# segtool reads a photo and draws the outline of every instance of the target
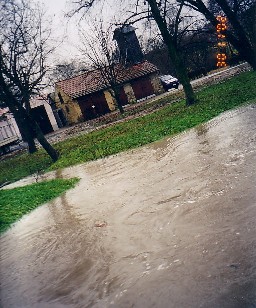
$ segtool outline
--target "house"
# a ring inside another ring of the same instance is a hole
[[[150,62],[144,60],[142,51],[140,47],[139,42],[135,33],[135,28],[130,25],[125,25],[122,27],[115,29],[113,39],[117,41],[120,57],[119,63],[112,66],[109,70],[113,70],[112,77],[114,75],[114,82],[111,82],[111,78],[105,78],[103,70],[108,68],[100,68],[86,72],[72,78],[60,81],[55,84],[55,93],[51,97],[58,111],[62,110],[66,119],[68,124],[73,124],[82,121],[84,121],[98,117],[112,111],[116,108],[115,96],[111,88],[110,84],[118,85],[119,91],[119,99],[122,105],[134,103],[151,96],[165,92],[158,76],[159,72],[158,68]]]
[[[31,114],[36,121],[40,127],[43,133],[43,134],[47,134],[51,132],[55,131],[60,128],[59,127],[55,116],[53,111],[49,100],[45,97],[38,97],[40,96],[31,98],[30,102],[31,108]]]
[[[110,90],[111,91],[110,85],[103,79],[100,69],[95,70],[89,71],[75,77],[57,82],[55,86],[54,100],[57,107],[62,109],[69,124],[73,124],[81,121],[85,121],[105,114],[116,109],[115,102]],[[115,69],[116,71],[117,81],[120,86],[120,99],[123,105],[137,102],[145,98],[162,93],[164,91],[158,76],[158,68],[146,60],[142,62],[131,66],[124,66],[121,64],[116,65]]]
[[[41,129],[44,134],[47,134],[56,130],[60,128],[59,127],[53,111],[49,102],[46,98],[35,97],[30,100],[31,109],[30,112],[33,117],[37,122]],[[19,140],[22,140],[22,136],[19,129],[17,124],[13,115],[8,108],[0,108],[0,148],[8,148],[10,145]]]
[[[5,153],[9,151],[10,147],[22,139],[16,123],[14,119],[12,114],[10,113],[8,108],[0,108],[0,155]]]

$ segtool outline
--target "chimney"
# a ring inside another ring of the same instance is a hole
[[[143,54],[137,37],[135,31],[136,28],[130,25],[123,25],[125,26],[115,29],[113,39],[117,41],[118,46],[120,53],[121,62],[125,65],[133,65],[139,63],[143,61]]]

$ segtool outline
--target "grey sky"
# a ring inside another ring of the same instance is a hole
[[[78,30],[82,28],[90,32],[90,24],[94,20],[98,20],[98,22],[101,18],[106,25],[123,22],[127,17],[127,11],[134,11],[134,5],[137,1],[129,0],[111,0],[97,1],[98,5],[90,9],[90,15],[83,16],[87,18],[81,20],[81,15],[76,15],[69,19],[65,18],[65,13],[69,12],[72,8],[72,0],[39,0],[44,5],[48,12],[52,16],[53,28],[53,35],[58,38],[54,41],[59,42],[52,58],[52,63],[57,63],[64,60],[81,59],[81,54],[77,46],[81,45],[79,37]],[[137,24],[135,26],[139,28],[137,31],[137,35],[141,35],[141,41],[146,41],[151,34],[149,28],[145,30]],[[153,26],[153,33],[157,29]]]
[[[65,17],[65,13],[67,13],[70,7],[67,4],[65,0],[39,0],[43,5],[46,11],[47,11],[47,15],[50,15],[52,19],[52,32],[54,39],[57,43],[57,47],[52,58],[53,62],[58,62],[62,60],[62,59],[66,59],[75,58],[79,56],[79,52],[76,47],[79,41],[78,36],[77,28],[74,22],[69,22]]]
[[[65,19],[65,15],[72,7],[71,0],[39,0],[44,6],[48,14],[52,16],[53,30],[53,36],[60,42],[53,56],[53,61],[58,62],[64,59],[70,59],[79,58],[81,54],[80,53],[77,47],[79,44],[79,38],[78,29],[82,27],[89,30],[89,26],[88,26],[90,22],[88,18],[81,21],[79,15],[74,16],[71,20]],[[123,15],[126,10],[122,9],[120,5],[125,5],[125,1],[106,0],[99,3],[102,3],[95,8],[91,9],[90,19],[93,20],[98,19],[96,20],[103,19],[106,23],[115,22],[119,22],[125,19],[124,15]]]

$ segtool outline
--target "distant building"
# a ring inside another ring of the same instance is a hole
[[[157,67],[151,63],[144,60],[143,54],[135,32],[135,28],[130,25],[123,25],[125,26],[115,29],[113,39],[117,41],[120,57],[120,62],[114,66],[115,76],[115,80],[111,81],[107,78],[104,78],[104,74],[99,68],[68,79],[60,81],[55,84],[55,92],[51,96],[52,104],[55,114],[58,113],[59,118],[62,123],[73,124],[82,121],[90,120],[115,110],[116,106],[114,95],[111,94],[112,90],[110,84],[118,85],[120,91],[120,95],[119,99],[123,105],[134,103],[154,95],[158,95],[164,91],[158,75],[159,71]]]
[[[68,124],[73,124],[82,121],[92,119],[105,114],[111,111],[115,110],[115,102],[113,97],[111,94],[111,88],[107,81],[103,78],[100,69],[95,69],[97,70],[88,71],[72,78],[60,81],[55,84],[55,94],[50,96],[56,105],[56,110],[62,109]],[[134,103],[151,96],[159,94],[164,91],[158,76],[158,68],[149,62],[144,61],[137,64],[126,66],[119,64],[115,66],[115,68],[117,79],[117,83],[121,86],[120,99],[123,105]]]
[[[114,32],[114,34],[113,39],[117,42],[120,54],[120,62],[124,65],[130,65],[137,64],[142,62],[144,58],[138,39],[135,32],[136,27],[135,29],[133,26],[129,25],[124,25],[123,27],[117,28]]]
[[[12,114],[10,113],[8,108],[0,108],[0,155],[5,153],[9,151],[10,147],[11,146],[21,140],[21,136],[15,120],[14,119]]]
[[[21,136],[17,125],[15,120],[13,116],[10,112],[8,108],[0,108],[0,125],[2,128],[5,124],[2,123],[7,122],[11,127],[12,134],[13,134],[21,138]],[[0,134],[0,139],[2,138],[3,140],[3,130]]]
[[[60,127],[57,122],[49,101],[46,98],[36,97],[31,99],[30,103],[31,107],[31,114],[37,122],[41,129],[44,134],[47,134],[56,130]],[[12,113],[10,112],[8,108],[0,108],[0,148],[7,147],[13,143],[14,141],[21,140],[22,136],[20,132],[14,117]]]
[[[37,97],[33,97],[30,102],[31,108],[31,114],[33,117],[37,122],[41,129],[44,134],[47,134],[51,132],[56,131],[59,127],[52,109],[48,99],[47,98]]]

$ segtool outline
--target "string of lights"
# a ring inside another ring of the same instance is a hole
[[[227,29],[227,18],[223,16],[217,16],[216,18],[218,22],[217,27],[216,25],[217,37],[217,45],[218,49],[217,58],[217,64],[216,64],[218,68],[227,66],[227,64],[226,59],[227,61],[226,49],[227,45],[225,32]]]

